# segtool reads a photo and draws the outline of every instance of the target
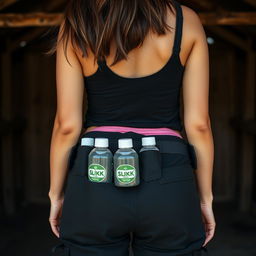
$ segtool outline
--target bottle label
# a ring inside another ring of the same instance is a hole
[[[116,170],[116,177],[119,182],[122,183],[128,184],[134,181],[136,177],[136,171],[134,167],[134,166],[127,164],[121,164],[123,165],[119,165]]]
[[[103,165],[97,164],[90,164],[88,169],[89,179],[90,181],[97,182],[102,182],[106,177],[106,170]]]

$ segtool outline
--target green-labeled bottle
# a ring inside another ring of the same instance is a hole
[[[133,143],[131,138],[121,138],[123,139],[118,139],[118,149],[115,153],[113,158],[114,160],[114,182],[116,186],[121,187],[130,187],[139,185],[140,181],[139,168],[139,160],[137,152],[133,149]]]
[[[113,176],[112,167],[113,156],[112,152],[108,149],[109,143],[108,138],[95,138],[95,142],[94,144],[95,148],[90,151],[88,158],[88,178],[91,182],[102,183],[111,183],[112,181]]]

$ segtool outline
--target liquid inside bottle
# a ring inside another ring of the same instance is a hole
[[[133,146],[132,139],[130,138],[123,138],[118,140],[118,147],[119,149],[115,152],[114,157],[114,181],[116,186],[123,187],[130,187],[139,185],[140,181],[139,168],[139,160],[137,152],[132,148]]]
[[[112,168],[113,162],[113,156],[112,152],[108,149],[109,143],[108,138],[95,138],[95,147],[90,153],[88,157],[88,179],[93,182],[104,183],[110,183],[112,182],[113,174]]]

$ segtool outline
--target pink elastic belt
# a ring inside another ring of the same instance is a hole
[[[181,138],[183,138],[179,133],[169,128],[164,128],[166,127],[160,128],[138,128],[122,126],[98,126],[100,127],[96,127],[88,131],[86,131],[86,133],[92,131],[98,131],[115,132],[119,132],[123,133],[128,132],[133,132],[145,135],[168,135],[177,136]]]

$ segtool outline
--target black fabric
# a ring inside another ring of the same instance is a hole
[[[195,149],[193,145],[189,143],[187,144],[188,148],[188,152],[191,160],[192,167],[195,169],[197,169],[197,159]]]
[[[78,154],[80,146],[80,139],[77,144],[78,150],[72,154],[75,165],[69,166],[63,207],[60,225],[60,243],[58,253],[64,256],[82,256],[86,255],[105,256],[128,256],[130,245],[134,256],[200,256],[207,252],[202,246],[206,237],[200,209],[200,202],[198,194],[192,165],[186,141],[176,136],[162,135],[155,135],[158,147],[165,150],[159,154],[161,159],[156,166],[155,161],[158,156],[144,158],[144,164],[140,172],[144,178],[137,187],[117,187],[112,183],[91,183],[86,174],[87,170],[84,158],[88,157],[88,152],[84,154]],[[109,138],[109,148],[114,155],[117,148],[119,138],[133,138],[134,150],[139,153],[141,146],[141,139],[144,135],[132,132],[123,133],[113,132],[91,131],[81,137],[102,137]],[[156,167],[151,169],[151,165]]]
[[[155,150],[150,150],[152,151],[147,151],[139,152],[139,156],[140,170],[141,178],[145,180],[145,181],[149,181],[157,179],[160,179],[162,175],[161,171],[157,172],[155,171],[157,170],[161,170],[161,156],[160,152]]]
[[[98,70],[92,75],[84,77],[85,86],[88,102],[88,106],[83,127],[95,126],[114,125],[144,128],[153,128],[166,127],[180,131],[184,128],[180,116],[180,91],[182,84],[182,80],[184,69],[180,61],[180,56],[179,56],[182,37],[183,19],[182,9],[179,2],[175,1],[176,13],[176,24],[173,47],[171,56],[166,64],[158,71],[153,74],[147,76],[136,78],[129,78],[121,76],[112,71],[105,61],[98,61]]]
[[[69,247],[65,245],[66,244],[62,242],[53,247],[49,256],[71,256]],[[181,255],[183,256],[210,256],[210,255],[207,248],[206,247],[202,247],[198,249],[193,251],[193,252],[186,254]],[[145,252],[143,249],[141,252],[137,251],[137,253],[140,253],[140,256],[143,256]],[[131,250],[129,256],[133,256],[134,255]],[[140,248],[137,248],[137,250],[140,250]],[[149,255],[147,254],[145,254],[145,256]],[[135,245],[134,247],[136,247]],[[157,253],[156,255],[158,255]]]
[[[72,175],[87,175],[86,170],[88,163],[88,155],[93,148],[94,147],[88,146],[80,146],[81,142],[79,141],[80,142],[76,144],[71,151],[70,162],[69,170],[74,174]],[[81,168],[82,167],[84,168]]]
[[[51,251],[50,255],[59,256],[70,256],[70,249],[66,246],[65,245],[65,244],[61,242],[61,243],[58,244],[54,246],[51,250]]]

